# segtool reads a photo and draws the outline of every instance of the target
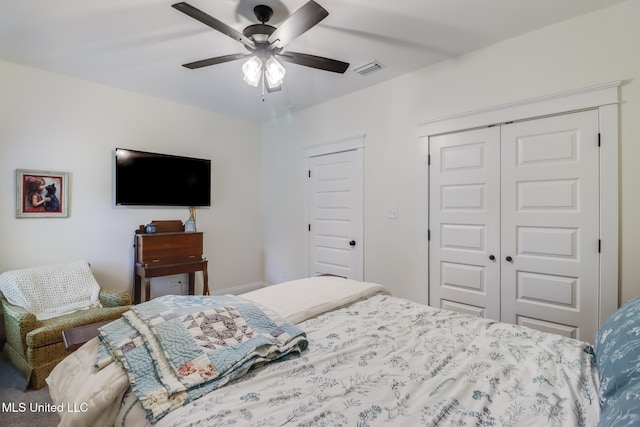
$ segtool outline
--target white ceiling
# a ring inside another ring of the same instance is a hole
[[[227,54],[247,52],[243,45],[172,8],[172,0],[1,0],[0,5],[0,59],[179,102],[254,121],[263,121],[349,93],[424,67],[566,19],[623,1],[615,0],[315,0],[329,11],[329,16],[306,33],[289,43],[284,49],[342,60],[352,64],[345,74],[337,74],[283,62],[287,70],[282,91],[261,96],[261,90],[243,83],[240,60],[189,71],[180,64]],[[308,0],[188,0],[187,2],[238,30],[256,22],[252,7],[265,3],[275,10],[269,24],[276,26]],[[352,69],[373,60],[380,61],[386,68],[366,76],[355,73]]]

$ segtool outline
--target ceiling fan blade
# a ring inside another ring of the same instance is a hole
[[[279,47],[282,47],[314,26],[324,19],[330,13],[314,1],[311,0],[304,5],[288,17],[269,37],[267,41],[272,44],[279,40]]]
[[[240,32],[219,20],[196,8],[185,2],[180,2],[172,5],[172,7],[216,30],[252,48],[255,48],[255,43]]]
[[[244,58],[253,55],[250,53],[246,54],[242,53],[236,53],[238,54],[233,54],[216,57],[197,61],[185,64],[183,66],[190,69],[196,69],[204,67],[218,64],[235,60]]]
[[[318,69],[339,73],[344,73],[348,68],[350,64],[345,62],[313,55],[287,51],[276,55],[284,61]]]

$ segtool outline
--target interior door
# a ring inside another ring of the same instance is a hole
[[[502,154],[502,283],[502,320],[582,339],[594,340],[598,324],[599,254],[599,176],[598,111],[586,111],[505,125],[501,127]]]
[[[438,136],[429,139],[430,169],[430,204],[429,208],[430,250],[429,268],[430,282],[430,305],[499,320],[500,314],[500,130],[496,127],[475,130]]]
[[[309,276],[315,276],[321,274],[333,274],[357,280],[363,280],[363,169],[362,150],[355,150],[309,157]]]

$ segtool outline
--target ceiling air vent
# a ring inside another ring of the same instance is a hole
[[[368,63],[362,65],[355,68],[354,71],[364,76],[374,72],[382,69],[384,66],[377,61],[375,60]]]

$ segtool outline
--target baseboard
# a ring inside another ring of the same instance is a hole
[[[256,283],[251,283],[237,286],[220,290],[210,291],[210,295],[223,295],[228,294],[237,295],[248,292],[253,291],[269,285],[263,282],[254,282]]]

